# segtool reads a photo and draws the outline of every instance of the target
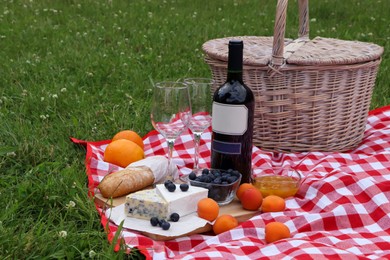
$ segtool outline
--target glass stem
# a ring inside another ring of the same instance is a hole
[[[194,133],[194,140],[195,148],[194,146],[195,151],[194,158],[194,167],[192,168],[197,169],[199,168],[199,148],[201,136],[203,134],[199,133]]]
[[[169,179],[173,181],[175,176],[173,176],[173,173],[171,171],[172,153],[173,155],[174,144],[175,140],[171,139],[169,139],[167,140],[168,148],[168,164],[167,175],[167,179]]]

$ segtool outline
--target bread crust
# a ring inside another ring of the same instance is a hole
[[[143,166],[138,167],[131,167],[109,174],[105,176],[98,186],[99,189],[103,197],[108,198],[114,198],[126,195],[132,192],[140,190],[154,183],[155,178],[150,168]]]

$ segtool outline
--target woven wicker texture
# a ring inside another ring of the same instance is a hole
[[[240,39],[244,41],[245,46],[243,56],[243,64],[260,65],[266,66],[270,63],[272,55],[273,37],[267,37],[245,36],[239,36],[235,37],[230,37],[215,39],[207,42],[201,47],[206,51],[210,58],[228,62],[228,46],[229,40],[236,39]],[[286,44],[292,41],[287,39]]]
[[[291,64],[312,65],[316,65],[320,64],[324,65],[341,64],[353,64],[375,60],[380,58],[383,52],[383,48],[375,44],[358,42],[359,41],[348,41],[318,37],[317,37],[312,40],[305,43],[304,46],[295,51],[287,60],[287,63]]]
[[[244,42],[244,80],[254,93],[256,101],[254,129],[254,144],[264,150],[294,152],[313,151],[336,151],[340,152],[352,149],[360,143],[365,129],[367,116],[377,73],[383,52],[383,48],[375,44],[317,37],[311,41],[308,36],[309,26],[308,0],[298,0],[300,19],[299,38],[293,41],[284,39],[286,16],[287,0],[279,0],[277,7],[274,32],[274,37],[265,37],[245,36],[216,39],[204,43],[203,48],[206,55],[205,61],[209,64],[216,83],[214,89],[226,80],[227,58],[227,48],[228,40],[232,38],[241,38]]]

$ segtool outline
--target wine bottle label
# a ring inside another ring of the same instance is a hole
[[[217,102],[213,102],[212,109],[212,131],[218,133],[228,135],[243,135],[247,131],[248,125],[248,109],[245,105],[229,104],[225,104]]]
[[[212,142],[213,142],[212,146],[214,151],[224,154],[241,154],[241,143],[237,143],[225,142],[219,141],[214,139]]]

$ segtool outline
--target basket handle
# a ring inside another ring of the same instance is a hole
[[[284,59],[283,55],[284,51],[284,44],[287,12],[288,0],[278,0],[276,12],[276,16],[274,30],[273,46],[272,55],[271,66],[278,68],[284,64]],[[298,35],[299,39],[309,39],[309,0],[298,0],[299,16],[299,31]]]

